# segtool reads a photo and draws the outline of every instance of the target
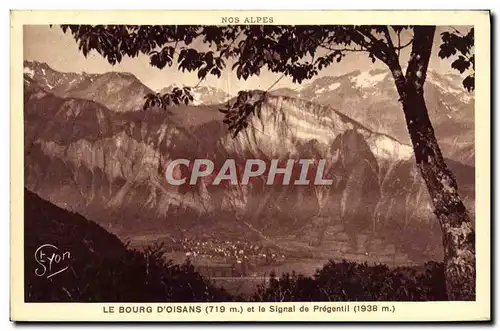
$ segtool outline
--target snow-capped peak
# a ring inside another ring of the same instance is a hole
[[[362,88],[368,88],[372,87],[376,84],[384,80],[388,74],[388,72],[385,72],[373,74],[370,72],[361,72],[360,74],[356,76],[351,78],[351,82],[353,82],[357,87]]]
[[[461,101],[465,103],[469,103],[473,98],[472,94],[468,93],[464,88],[462,83],[463,77],[456,75],[449,74],[445,75],[440,75],[433,71],[429,71],[427,77],[426,82],[431,84],[435,86],[439,89],[444,93],[448,93],[456,97]]]
[[[23,72],[31,78],[33,78],[35,73],[34,70],[29,67],[25,66]]]
[[[233,97],[224,91],[218,88],[211,86],[199,86],[197,87],[191,87],[191,95],[193,96],[193,100],[190,104],[197,105],[205,105],[218,104],[226,102]],[[170,85],[157,91],[157,93],[167,93],[173,90],[175,87],[182,88],[186,87],[186,85]]]

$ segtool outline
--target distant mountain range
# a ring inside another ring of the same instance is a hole
[[[439,226],[433,214],[427,191],[412,157],[412,149],[401,132],[406,129],[395,97],[389,101],[392,89],[389,78],[377,71],[365,73],[356,72],[340,77],[321,78],[297,91],[279,89],[266,96],[261,118],[253,117],[251,125],[234,139],[228,133],[217,104],[174,107],[165,111],[142,111],[143,94],[150,90],[133,75],[124,73],[86,74],[64,74],[53,70],[45,64],[26,62],[24,75],[25,163],[25,186],[48,201],[97,221],[108,230],[125,240],[134,236],[154,234],[235,237],[266,242],[290,250],[302,251],[313,250],[325,256],[334,255],[337,240],[349,240],[347,255],[357,251],[361,234],[385,245],[392,245],[418,260],[439,259],[442,252]],[[207,186],[200,182],[197,186],[169,186],[164,179],[164,170],[169,161],[179,158],[210,158],[219,167],[229,157],[240,161],[250,158],[268,159],[277,158],[327,158],[326,177],[335,179],[333,185],[321,188],[309,186],[286,186],[268,187],[259,182],[244,186]],[[452,95],[453,91],[438,88],[431,83],[426,85],[429,108],[442,144],[450,148],[446,155],[458,157],[446,161],[457,177],[461,194],[470,210],[474,213],[474,187],[473,146],[470,108],[473,102],[464,95]],[[221,102],[227,95],[209,99],[218,93],[209,88],[197,90],[199,102]],[[340,104],[339,110],[326,104],[327,95]],[[343,99],[334,95],[344,90]],[[438,82],[445,84],[445,77]]]
[[[45,63],[24,61],[24,75],[37,83],[39,87],[57,96],[68,98],[74,98],[90,100],[97,102],[117,112],[123,112],[134,111],[142,109],[144,102],[144,95],[153,92],[132,74],[119,72],[108,72],[103,74],[71,73],[64,73],[54,70]]]
[[[385,70],[374,70],[366,72],[356,71],[336,77],[321,77],[297,89],[281,88],[273,90],[273,94],[293,97],[328,106],[338,110],[373,131],[387,134],[406,144],[411,144],[392,76]],[[39,87],[55,95],[66,98],[71,97],[95,101],[116,112],[142,111],[145,94],[155,93],[132,74],[120,72],[110,72],[102,74],[72,73],[57,72],[45,63],[24,61],[24,74],[37,83]],[[474,165],[474,155],[473,151],[474,141],[474,95],[463,88],[461,77],[453,74],[441,75],[429,70],[425,89],[427,106],[437,136],[444,154],[466,164]],[[199,86],[192,89],[194,98],[193,105],[217,105],[227,101],[233,97],[219,88],[207,86]],[[162,93],[171,91],[176,85],[172,84],[155,92]]]
[[[333,77],[321,77],[298,89],[279,89],[272,92],[276,94],[305,99],[309,101],[330,106],[365,125],[372,130],[385,133],[405,143],[410,143],[405,121],[398,95],[391,74],[385,70],[373,70],[368,72],[355,71],[341,76]],[[429,71],[424,89],[427,107],[437,136],[444,154],[467,164],[474,165],[474,159],[468,152],[474,145],[474,94],[466,91],[462,85],[462,78],[457,75],[440,75],[433,71]]]
[[[191,93],[194,99],[191,103],[194,105],[214,105],[223,103],[231,99],[232,96],[220,89],[214,87],[208,86],[198,86],[196,87],[192,87]],[[159,93],[163,94],[172,91],[172,89],[176,87],[176,85],[170,85],[160,90]]]
[[[155,91],[144,85],[134,74],[123,72],[109,72],[101,74],[73,73],[65,73],[57,71],[53,69],[45,63],[33,61],[24,61],[24,75],[36,82],[41,88],[55,95],[62,97],[70,97],[91,100],[100,103],[112,110],[118,112],[141,111],[144,104],[144,96]],[[207,105],[221,103],[232,97],[222,90],[207,86],[199,86],[192,90],[194,98],[193,104],[198,105]],[[164,93],[171,90],[175,85],[170,85],[157,92]]]

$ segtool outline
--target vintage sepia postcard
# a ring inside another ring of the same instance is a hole
[[[490,12],[479,11],[11,11],[11,321],[349,321],[491,321],[490,207]]]

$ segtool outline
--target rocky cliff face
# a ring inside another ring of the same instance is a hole
[[[173,108],[165,112],[116,112],[95,101],[70,97],[60,97],[41,87],[29,75],[25,75],[25,186],[40,196],[62,207],[79,213],[97,221],[107,229],[125,239],[132,236],[165,233],[172,236],[179,236],[186,232],[269,241],[289,250],[292,244],[330,257],[336,254],[366,254],[387,249],[405,253],[414,260],[439,259],[442,253],[439,227],[431,209],[426,189],[414,164],[411,147],[385,134],[377,133],[332,108],[289,97],[266,96],[261,118],[254,118],[249,128],[234,139],[228,135],[217,107],[190,106]],[[242,165],[245,159],[299,158],[327,159],[325,177],[333,179],[332,186],[266,186],[263,178],[245,186],[231,185],[210,186],[200,180],[196,186],[170,186],[163,176],[168,162],[178,158],[206,158],[214,161],[217,169],[230,157]],[[449,160],[448,164],[456,174],[461,193],[472,213],[474,204],[474,169]]]

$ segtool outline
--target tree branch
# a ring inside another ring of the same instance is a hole
[[[177,51],[178,41],[176,41],[174,47],[174,54],[179,55],[179,52]]]
[[[279,77],[281,78],[279,78],[264,92],[266,93],[270,91],[283,77],[284,79],[285,74],[283,74]]]
[[[452,26],[447,26],[450,28],[459,35],[463,37],[464,37],[464,35],[454,27]]]
[[[397,31],[398,44],[397,53],[398,58],[400,57],[401,43],[401,30]]]
[[[328,50],[335,51],[340,51],[357,52],[365,52],[369,50],[365,49],[361,49],[345,48],[338,48],[330,47],[322,44],[319,46]]]
[[[366,35],[356,29],[349,29],[350,34],[353,41],[354,42],[367,50],[381,61],[388,65],[387,59],[387,54],[385,51],[387,45],[376,38],[370,33]],[[372,40],[369,43],[365,38]]]
[[[179,39],[177,37],[176,40],[174,47],[174,54],[180,55],[179,54],[177,51],[177,47]],[[175,30],[174,34],[177,35],[177,30],[178,28],[176,24],[175,29]]]
[[[198,87],[201,83],[203,81],[204,81],[206,76],[204,77],[202,77],[198,82],[193,88],[193,89]]]
[[[412,85],[420,94],[423,90],[423,85],[425,81],[429,62],[433,44],[434,36],[436,28],[435,26],[414,26],[414,40],[406,74],[407,83]]]
[[[221,49],[219,53],[219,57],[221,57],[225,55],[223,54],[229,50],[229,49],[239,37],[243,32],[243,30],[241,30],[227,46],[222,50]],[[229,56],[226,56],[226,58],[229,58]]]
[[[390,36],[389,29],[387,27],[383,27],[383,32],[390,50],[391,49],[395,49],[394,45],[393,44],[392,40]]]
[[[399,52],[401,48],[402,49],[399,43],[397,48],[395,47],[391,38],[389,30],[387,26],[383,26],[382,31],[388,43],[386,44],[375,38],[378,42],[385,46],[384,48],[385,54],[385,59],[384,63],[388,66],[395,81],[396,87],[400,95],[404,94],[406,80],[403,74],[402,69],[399,62]],[[403,46],[406,47],[410,44]]]
[[[358,32],[365,37],[369,38],[371,42],[375,45],[376,44],[380,44],[378,43],[384,44],[381,40],[377,38],[369,32],[368,33],[364,33],[360,31]]]
[[[395,49],[399,51],[409,46],[413,43],[414,39],[412,38],[409,42],[402,46],[400,44],[400,40],[398,35],[398,45],[399,43],[398,47],[395,47]]]

